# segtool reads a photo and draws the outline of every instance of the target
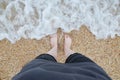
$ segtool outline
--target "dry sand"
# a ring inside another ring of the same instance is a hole
[[[93,60],[99,65],[110,75],[113,80],[120,80],[120,37],[117,37],[113,39],[100,40],[96,40],[94,36],[86,27],[81,27],[79,31],[73,31],[70,33],[69,34],[72,38],[73,41],[72,48],[74,51],[82,53],[84,55],[85,55]],[[15,44],[11,44],[8,40],[4,40],[0,41],[0,80],[11,80],[11,79],[14,75],[20,71],[20,70],[25,64],[33,59],[40,54],[43,53],[47,52],[51,47],[50,46],[49,40],[49,36],[46,37],[40,40],[20,39],[22,40],[17,41]],[[63,55],[63,39],[64,41],[63,37],[59,46],[59,53],[58,53],[60,57],[58,57],[58,61],[60,62],[64,62],[65,59]],[[59,35],[62,32],[58,31]]]

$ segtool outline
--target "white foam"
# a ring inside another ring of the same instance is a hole
[[[65,32],[68,32],[74,29],[79,29],[81,25],[86,25],[91,32],[95,35],[97,39],[107,39],[105,38],[110,37],[114,38],[116,34],[119,36],[120,36],[120,0],[0,0],[0,40],[6,38],[12,42],[13,43],[18,40],[22,38],[39,39],[40,39],[45,36],[51,34],[56,33],[57,29],[60,28]]]

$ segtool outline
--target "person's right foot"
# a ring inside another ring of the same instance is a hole
[[[53,35],[49,35],[51,36],[51,41],[50,39],[51,43],[52,48],[56,48],[57,50],[57,34],[51,34]]]
[[[64,50],[66,57],[67,57],[72,54],[75,52],[70,49],[71,47],[72,40],[69,35],[66,35],[65,33],[65,39],[64,46]]]
[[[70,49],[72,40],[70,39],[72,38],[68,37],[70,36],[65,34],[65,41],[64,46],[65,50],[68,49]]]

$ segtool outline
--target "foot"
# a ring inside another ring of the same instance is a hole
[[[49,54],[56,58],[57,56],[57,34],[54,34],[49,37],[51,37],[50,41],[52,48],[52,49],[47,52]]]
[[[57,34],[52,34],[54,35],[50,35],[51,39],[51,45],[53,49],[54,47],[57,48]]]
[[[65,41],[64,46],[65,50],[68,49],[72,48],[71,47],[72,40],[71,40],[70,36],[65,34]]]
[[[65,33],[65,41],[64,46],[64,50],[66,57],[67,57],[74,53],[75,52],[70,49],[71,47],[72,40],[69,35],[66,35]]]

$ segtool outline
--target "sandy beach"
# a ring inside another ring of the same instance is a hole
[[[72,48],[75,52],[79,52],[85,55],[93,60],[105,70],[113,80],[119,80],[120,78],[120,37],[116,36],[115,38],[111,39],[111,38],[103,40],[96,40],[94,35],[85,27],[81,27],[79,31],[75,31],[75,30],[69,33],[69,34],[71,37],[73,42],[72,44]],[[49,40],[51,38],[48,36],[44,38],[43,38],[40,40],[22,39],[18,41],[14,44],[11,44],[8,40],[4,40],[0,41],[0,80],[11,80],[12,77],[19,72],[24,65],[35,58],[37,56],[40,54],[45,53],[51,48]],[[60,40],[58,55],[59,55],[58,60],[60,62],[64,62],[65,60],[63,49],[64,38],[62,36],[61,42]],[[57,36],[60,36],[61,32],[59,29],[58,33],[59,35]]]

